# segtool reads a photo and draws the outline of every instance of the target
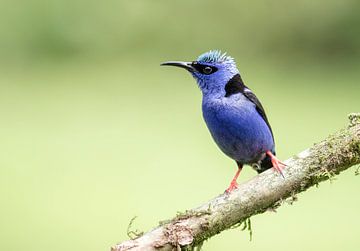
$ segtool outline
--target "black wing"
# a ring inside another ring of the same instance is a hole
[[[239,74],[236,74],[233,78],[229,80],[225,87],[225,91],[226,91],[225,97],[228,97],[232,95],[232,94],[241,93],[246,97],[253,103],[254,103],[258,112],[264,120],[268,126],[271,132],[273,138],[274,138],[273,134],[272,129],[268,120],[264,109],[258,98],[256,96],[249,88],[245,86]]]
[[[258,98],[256,96],[251,90],[246,87],[245,88],[244,93],[243,93],[250,101],[256,105],[256,109],[261,116],[264,120],[268,126],[271,132],[273,138],[274,138],[273,135],[272,129],[268,120],[264,109]]]

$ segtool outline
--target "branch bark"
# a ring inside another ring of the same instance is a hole
[[[320,182],[331,178],[350,167],[360,163],[360,113],[349,115],[350,122],[348,127],[341,130],[302,152],[284,162],[288,165],[284,172],[286,180],[271,169],[254,177],[250,180],[240,185],[238,189],[229,194],[222,194],[202,205],[178,215],[174,218],[164,222],[150,231],[135,239],[125,241],[112,247],[111,251],[138,250],[191,250],[202,245],[203,241],[229,228],[240,225],[252,216],[280,206],[284,200],[295,195]]]

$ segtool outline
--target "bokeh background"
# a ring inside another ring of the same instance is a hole
[[[53,250],[109,250],[110,246],[127,238],[126,230],[131,217],[138,216],[132,228],[145,231],[165,219],[214,197],[226,188],[236,169],[235,164],[218,150],[207,130],[201,115],[201,94],[191,76],[181,69],[159,68],[160,62],[167,60],[192,60],[209,49],[222,49],[236,58],[244,80],[256,93],[265,107],[276,137],[278,157],[285,160],[347,124],[347,113],[360,111],[360,2],[356,0],[249,1],[224,1],[112,0],[105,1],[79,0],[1,0],[0,5],[0,115],[0,250]],[[359,250],[359,236],[360,184],[353,168],[338,177],[333,184],[327,182],[299,196],[299,202],[279,208],[278,213],[267,213],[252,218],[253,241],[249,242],[249,234],[238,229],[226,231],[205,243],[204,250],[328,250]],[[257,174],[247,167],[239,178],[241,183]]]

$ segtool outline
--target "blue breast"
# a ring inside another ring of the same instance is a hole
[[[216,98],[210,97],[204,97],[202,106],[203,110],[203,116],[213,138],[222,151],[231,158],[241,163],[246,164],[256,163],[265,156],[265,152],[269,150],[274,151],[274,141],[270,129],[257,111],[255,105],[246,98],[243,94],[240,93],[229,97]]]

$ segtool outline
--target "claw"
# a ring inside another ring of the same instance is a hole
[[[226,192],[227,194],[238,188],[238,184],[237,181],[236,181],[242,169],[242,165],[240,164],[238,164],[238,169],[234,177],[231,182],[229,187],[225,190],[225,194]]]
[[[288,165],[279,160],[278,161],[279,163],[284,166],[287,167]]]
[[[270,156],[272,164],[274,169],[279,172],[284,179],[285,179],[285,177],[283,171],[283,170],[287,165],[279,160],[278,158],[269,151],[267,151],[266,154]]]
[[[229,193],[232,192],[232,191],[237,189],[238,187],[238,185],[236,181],[232,181],[230,185],[225,191],[225,193]]]

